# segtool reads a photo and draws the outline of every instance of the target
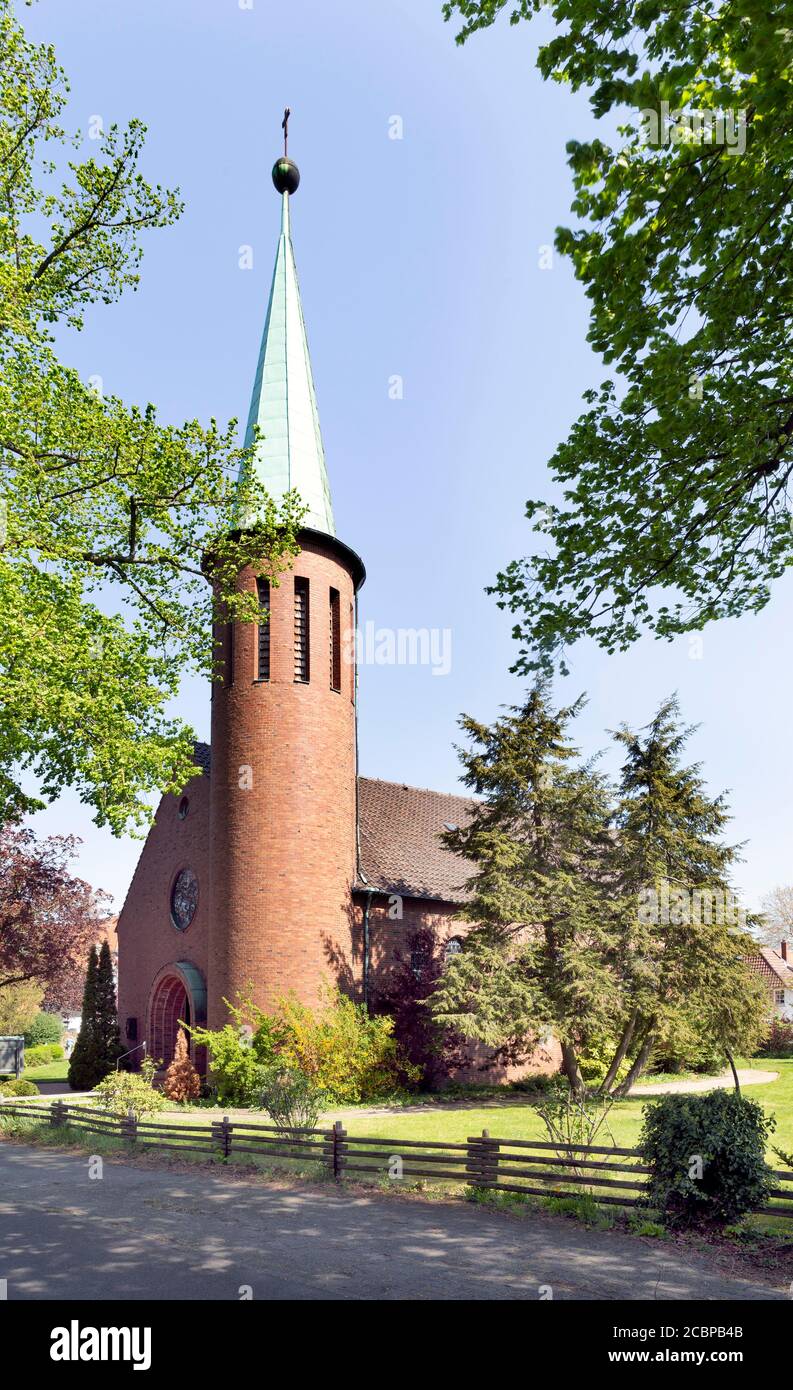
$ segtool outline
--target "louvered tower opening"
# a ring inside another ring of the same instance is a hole
[[[331,587],[329,605],[330,635],[330,686],[333,691],[341,692],[341,643],[340,620],[340,595],[337,589]]]
[[[261,681],[269,681],[270,677],[270,584],[267,579],[257,578],[257,585],[259,609],[261,617],[258,627],[257,662],[257,679]]]
[[[294,678],[296,682],[307,683],[310,677],[309,652],[309,582],[307,578],[296,577],[294,593]]]

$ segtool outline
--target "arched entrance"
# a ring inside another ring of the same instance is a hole
[[[204,1024],[206,1019],[206,988],[201,974],[196,967],[187,962],[178,962],[162,970],[153,985],[150,998],[147,1037],[147,1053],[162,1067],[167,1067],[173,1058],[180,1024]],[[204,1058],[197,1056],[193,1058],[199,1070],[203,1070]],[[188,1033],[191,1055],[193,1050]],[[206,1049],[198,1049],[202,1054]]]

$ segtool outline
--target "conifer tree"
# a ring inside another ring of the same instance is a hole
[[[70,1061],[68,1076],[70,1087],[77,1090],[91,1090],[112,1070],[121,1053],[121,1049],[112,962],[109,946],[105,940],[97,953],[96,947],[92,947],[89,956],[82,1010],[81,1027]]]
[[[178,1030],[174,1056],[167,1070],[163,1086],[163,1092],[170,1100],[180,1103],[199,1098],[201,1088],[199,1075],[189,1056],[187,1040],[184,1030],[181,1026]]]
[[[584,1088],[577,1055],[589,1039],[612,1026],[620,1006],[620,906],[612,894],[614,843],[611,831],[611,794],[605,778],[589,763],[582,763],[566,731],[583,702],[556,711],[550,704],[547,682],[536,684],[522,708],[514,708],[489,728],[466,715],[459,722],[474,746],[460,751],[465,783],[482,799],[466,826],[445,833],[446,845],[474,863],[472,897],[463,914],[476,925],[446,970],[432,1001],[436,1019],[512,1060],[527,1043],[551,1028],[561,1040],[564,1071],[574,1092]]]

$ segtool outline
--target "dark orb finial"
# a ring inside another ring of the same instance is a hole
[[[288,125],[291,112],[290,108],[286,107],[281,125],[284,133],[284,152],[283,157],[276,161],[272,171],[272,176],[274,184],[279,193],[294,193],[299,185],[300,175],[296,164],[288,158]]]
[[[280,157],[275,163],[272,170],[272,177],[274,185],[278,192],[293,194],[296,190],[300,181],[300,175],[298,167],[290,158]]]

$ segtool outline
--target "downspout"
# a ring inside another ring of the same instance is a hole
[[[354,631],[353,636],[354,670],[355,792],[355,829],[356,875],[365,885],[369,882],[362,868],[360,838],[359,758],[358,721],[358,674],[357,651],[358,613],[358,595],[356,590],[354,597]],[[369,926],[370,908],[374,890],[370,887],[367,894],[363,917],[363,1004],[368,1010],[369,976]]]

